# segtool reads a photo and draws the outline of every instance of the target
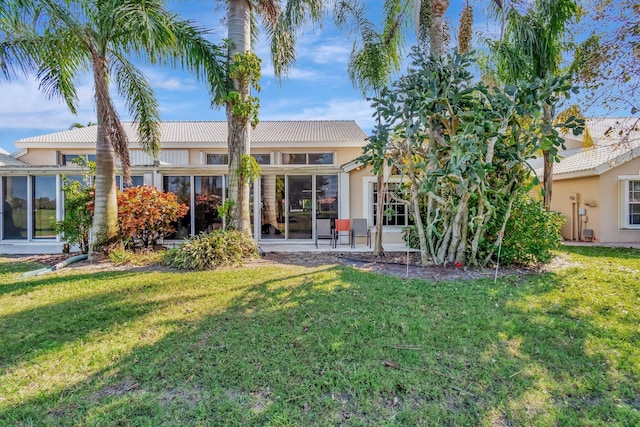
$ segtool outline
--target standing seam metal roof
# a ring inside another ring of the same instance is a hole
[[[271,143],[294,142],[306,143],[319,142],[356,142],[363,141],[368,137],[354,121],[261,121],[256,128],[251,130],[251,141],[257,143]],[[181,121],[179,122],[160,122],[161,143],[195,143],[211,142],[227,143],[227,121]],[[92,126],[21,139],[15,142],[18,147],[25,147],[45,143],[49,144],[62,143],[95,143],[97,136],[97,126]],[[135,123],[129,122],[122,122],[130,142],[139,142]]]

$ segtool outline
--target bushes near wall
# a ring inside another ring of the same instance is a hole
[[[184,241],[179,248],[171,249],[165,254],[164,263],[169,266],[181,269],[198,270],[203,270],[240,264],[242,260],[257,257],[259,253],[257,244],[249,234],[236,230],[230,229],[226,230],[218,230],[208,233],[202,233]]]

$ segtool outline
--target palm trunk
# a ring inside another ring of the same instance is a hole
[[[109,123],[107,103],[110,102],[108,96],[108,66],[106,60],[94,53],[93,64],[96,103],[97,107],[98,134],[96,144],[96,167],[94,216],[91,231],[90,256],[94,258],[104,252],[118,237],[118,212],[115,173],[115,155],[112,143],[107,136],[109,132],[105,128]]]
[[[431,54],[441,58],[444,52],[444,22],[443,18],[445,13],[449,6],[450,2],[449,0],[432,0],[431,4],[432,10],[432,15],[430,33],[430,48]]]
[[[241,118],[232,114],[231,105],[227,104],[229,167],[229,191],[228,198],[234,202],[228,225],[233,228],[250,233],[249,200],[249,182],[241,178],[239,172],[242,166],[242,154],[250,154],[250,129],[249,118]],[[251,8],[250,3],[245,0],[229,0],[228,5],[228,37],[230,41],[229,54],[229,61],[231,62],[235,53],[250,51],[250,30]],[[234,89],[240,93],[241,99],[246,99],[249,93],[249,87],[243,87],[238,80],[234,79]]]

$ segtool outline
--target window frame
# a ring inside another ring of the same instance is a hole
[[[618,178],[622,181],[621,200],[622,205],[621,210],[621,222],[620,220],[621,229],[636,230],[640,230],[640,222],[636,224],[631,223],[630,219],[631,213],[631,204],[640,206],[640,201],[631,201],[630,195],[631,189],[631,183],[636,183],[640,186],[640,175],[635,176],[621,176]]]

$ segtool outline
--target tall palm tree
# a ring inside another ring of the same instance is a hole
[[[498,75],[505,83],[513,83],[520,79],[531,80],[538,78],[543,79],[550,75],[558,74],[562,57],[562,39],[567,24],[578,16],[578,7],[575,0],[535,0],[529,8],[523,11],[515,1],[510,4],[504,4],[502,9],[507,23],[502,40],[496,45],[495,50],[497,57]],[[544,205],[546,209],[550,210],[552,195],[552,181],[554,154],[551,150],[543,149],[544,167],[543,177],[544,183]],[[544,110],[544,120],[550,127],[556,113],[547,105]]]
[[[356,0],[341,0],[336,5],[334,18],[338,27],[351,27],[357,39],[353,47],[348,65],[348,75],[353,84],[364,96],[373,95],[374,100],[379,98],[382,90],[390,81],[392,73],[399,71],[401,63],[401,52],[404,40],[404,29],[407,25],[410,17],[408,12],[409,2],[398,0],[386,0],[384,4],[385,13],[383,19],[382,30],[378,30],[374,24],[366,18],[366,8]],[[377,256],[383,256],[382,233],[385,190],[384,172],[385,166],[385,142],[376,140],[369,143],[365,150],[363,161],[370,162],[377,177],[377,188],[378,196],[376,206],[376,235],[373,252]],[[381,117],[378,111],[377,118],[378,126],[381,126]]]
[[[142,71],[130,61],[130,57],[156,64],[180,65],[195,72],[197,77],[206,81],[213,96],[219,97],[227,88],[224,52],[205,38],[206,31],[166,10],[161,0],[5,0],[3,4],[3,23],[7,37],[0,45],[0,67],[8,78],[18,71],[35,71],[45,94],[62,98],[74,114],[78,100],[74,79],[82,73],[90,70],[93,75],[98,131],[96,150],[95,210],[91,241],[91,254],[101,252],[117,239],[118,232],[115,175],[117,154],[120,160],[125,181],[130,180],[129,173],[128,140],[112,100],[111,84],[126,103],[130,115],[136,123],[140,141],[144,150],[157,159],[159,152],[159,107],[148,82]]]
[[[252,26],[257,21],[253,18],[261,18],[263,26],[267,28],[267,34],[271,42],[271,57],[276,76],[283,76],[295,61],[296,29],[304,23],[308,17],[316,23],[323,17],[323,2],[319,0],[288,0],[280,7],[281,2],[274,0],[228,0],[227,18],[229,50],[228,57],[229,67],[232,68],[237,54],[251,52],[252,35],[257,33]],[[250,153],[250,117],[234,112],[232,101],[226,101],[226,107],[228,123],[229,173],[229,199],[234,201],[230,221],[232,227],[250,233],[249,202],[249,181],[242,172],[242,156]],[[238,77],[232,75],[233,87],[242,102],[250,102],[250,87]]]

